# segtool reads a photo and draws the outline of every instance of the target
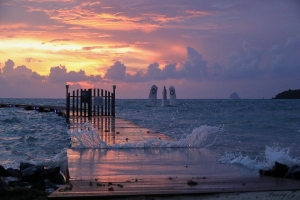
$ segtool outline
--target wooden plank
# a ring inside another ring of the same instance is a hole
[[[72,190],[60,191],[66,186],[61,186],[59,190],[56,191],[49,196],[50,198],[61,197],[82,197],[86,196],[95,197],[105,197],[138,196],[142,195],[146,196],[153,195],[157,195],[161,196],[166,195],[180,195],[203,194],[225,193],[234,192],[248,192],[271,191],[283,191],[300,190],[300,181],[267,177],[234,178],[225,178],[192,179],[198,184],[191,187],[188,183],[191,177],[181,177],[183,178],[165,179],[148,179],[135,181],[121,180],[117,181],[113,180],[106,181],[102,180],[84,181],[71,181],[72,186]],[[109,190],[109,188],[113,188],[113,190]]]

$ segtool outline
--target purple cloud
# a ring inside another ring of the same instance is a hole
[[[5,63],[5,65],[2,70],[3,70],[3,74],[4,76],[8,75],[12,73],[14,69],[13,67],[15,66],[14,62],[10,59],[8,59]]]
[[[49,80],[50,81],[54,83],[76,82],[89,81],[95,82],[99,82],[102,80],[100,75],[96,75],[88,76],[85,74],[85,71],[81,70],[77,72],[73,71],[67,72],[67,70],[65,66],[56,66],[58,67],[53,67],[50,69]]]
[[[273,76],[278,77],[299,77],[300,75],[300,35],[297,36],[293,38],[288,38],[288,40],[283,47],[278,45],[273,46],[271,50],[272,54],[272,61],[270,65],[269,66],[269,70],[268,70]]]
[[[126,72],[126,66],[122,63],[118,61],[116,61],[107,71],[104,77],[104,78],[114,80],[123,80],[125,78]]]
[[[258,73],[259,67],[259,65],[262,59],[262,52],[257,49],[246,47],[245,46],[245,51],[241,53],[237,52],[236,52],[232,54],[228,57],[228,62],[226,66],[225,73],[225,78],[240,79],[252,79],[256,77]]]

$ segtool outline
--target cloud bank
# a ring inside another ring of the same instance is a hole
[[[251,47],[246,43],[242,44],[243,50],[240,52],[233,52],[227,58],[226,63],[222,64],[217,63],[209,64],[207,60],[193,47],[186,47],[186,57],[185,61],[178,63],[169,63],[162,67],[156,62],[149,64],[145,71],[138,70],[134,73],[127,71],[126,64],[116,60],[114,64],[107,69],[103,77],[99,74],[87,75],[84,70],[74,71],[68,71],[66,66],[57,66],[51,67],[48,75],[42,75],[32,70],[25,65],[15,66],[14,60],[8,59],[0,71],[0,90],[6,92],[2,93],[2,97],[13,93],[13,90],[24,95],[29,88],[34,88],[33,91],[49,90],[49,88],[62,88],[67,83],[76,85],[84,82],[90,85],[104,84],[121,84],[125,83],[129,84],[140,83],[155,83],[155,81],[166,81],[171,80],[188,81],[200,84],[207,82],[237,81],[241,80],[253,82],[276,79],[278,82],[283,81],[287,78],[291,80],[299,80],[300,74],[300,36],[288,38],[286,42],[281,45],[273,44],[266,53],[256,48]]]

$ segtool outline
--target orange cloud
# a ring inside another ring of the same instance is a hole
[[[30,2],[40,2],[38,3],[47,2],[76,2],[76,0],[27,0]]]
[[[189,14],[194,17],[203,16],[211,15],[214,13],[210,11],[206,11],[192,10],[187,10],[185,11],[188,15]]]
[[[28,12],[43,12],[48,15],[50,19],[56,20],[63,23],[71,25],[76,25],[76,27],[72,27],[69,29],[83,29],[80,26],[96,29],[109,30],[121,30],[125,31],[134,30],[140,30],[148,33],[153,31],[159,28],[160,26],[156,24],[147,23],[142,21],[144,17],[128,17],[121,13],[100,13],[84,8],[88,5],[90,6],[95,4],[87,3],[83,3],[80,5],[72,8],[68,8],[53,10],[28,6],[26,7]]]
[[[15,30],[23,28],[25,28],[29,27],[28,24],[22,23],[15,23],[13,24],[0,24],[0,27],[1,31],[8,30]]]

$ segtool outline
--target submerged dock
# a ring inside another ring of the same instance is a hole
[[[228,198],[235,199],[282,199],[282,195],[288,196],[297,199],[300,195],[300,181],[268,177],[259,177],[258,173],[243,170],[242,167],[223,164],[216,162],[218,155],[211,151],[206,149],[196,148],[156,148],[155,144],[161,142],[168,143],[177,142],[172,138],[167,136],[139,126],[131,122],[119,118],[107,117],[96,117],[92,119],[91,123],[95,131],[103,141],[105,141],[109,148],[81,149],[72,148],[67,150],[68,160],[68,165],[70,176],[70,183],[62,186],[48,197],[50,199],[97,199],[101,198],[110,199],[123,199],[130,198],[143,199],[153,197],[169,199],[224,199]],[[71,121],[71,128],[80,128],[79,124],[86,122],[82,118],[74,117]],[[150,144],[154,147],[143,148],[140,144]],[[76,146],[76,142],[72,145]],[[132,145],[133,148],[128,148]]]

